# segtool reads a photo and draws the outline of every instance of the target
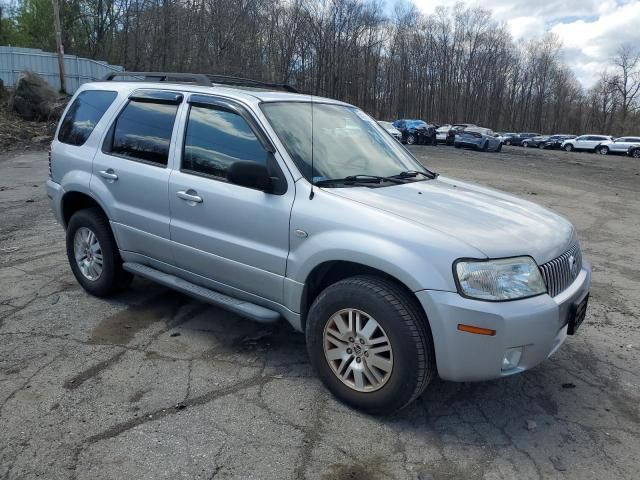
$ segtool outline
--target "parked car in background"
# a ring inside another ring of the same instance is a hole
[[[455,136],[454,147],[459,148],[471,148],[483,151],[501,151],[502,143],[492,130],[482,127],[474,126],[465,128],[457,132]]]
[[[561,144],[561,148],[567,151],[577,150],[582,151],[594,151],[597,146],[603,142],[612,140],[612,136],[598,135],[582,135],[572,139],[566,140]]]
[[[448,124],[440,126],[436,130],[436,142],[445,143],[447,142],[447,139],[452,128],[452,125]]]
[[[522,142],[527,139],[541,135],[538,133],[519,133],[515,135],[505,138],[504,143],[506,145],[522,146]]]
[[[522,146],[525,148],[531,147],[544,148],[544,143],[551,137],[549,136],[534,136],[536,137],[527,138],[522,141]]]
[[[558,134],[550,136],[544,143],[543,146],[544,149],[560,149],[562,144],[566,140],[568,140],[576,138],[576,135]]]
[[[399,130],[395,128],[391,122],[383,121],[378,121],[379,124],[391,135],[398,141],[402,141],[402,134]]]
[[[506,140],[517,135],[517,133],[511,132],[496,132],[496,133],[503,144],[506,144]]]
[[[626,155],[636,158],[640,159],[640,144],[636,145],[634,145],[629,148]]]
[[[435,144],[436,132],[435,127],[421,120],[409,119],[403,119],[397,120],[391,124],[402,133],[402,142],[410,145],[417,144]]]
[[[640,144],[640,137],[619,137],[612,140],[604,141],[599,144],[595,149],[597,153],[605,155],[611,153],[623,154],[627,154],[630,147]]]
[[[446,144],[450,146],[454,145],[455,141],[455,137],[456,133],[465,129],[465,128],[472,127],[476,127],[476,125],[474,124],[453,124],[447,135],[446,142]]]

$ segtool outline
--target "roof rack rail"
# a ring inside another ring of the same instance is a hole
[[[214,74],[206,74],[210,81],[217,84],[243,86],[260,88],[263,87],[283,90],[292,93],[299,93],[299,91],[294,87],[285,83],[279,83],[262,81],[243,77]]]
[[[112,72],[103,77],[103,81],[115,81],[119,77],[126,77],[122,81],[170,82],[173,83],[187,83],[206,86],[211,86],[212,84],[240,86],[262,88],[279,89],[293,93],[299,93],[297,89],[290,85],[283,83],[267,82],[243,77],[213,74],[176,73],[168,72],[136,72],[123,71],[119,72]]]
[[[103,81],[114,81],[118,77],[127,77],[124,81],[168,82],[175,83],[188,83],[206,86],[211,86],[211,80],[204,74],[182,73],[160,72],[136,72],[123,71],[119,72],[111,72],[103,77]]]

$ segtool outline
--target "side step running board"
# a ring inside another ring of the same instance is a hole
[[[205,288],[175,276],[160,271],[142,264],[129,262],[125,262],[123,265],[124,270],[141,277],[145,278],[193,297],[197,299],[220,307],[244,317],[263,323],[272,323],[277,321],[281,318],[279,313],[269,309],[246,301],[231,297],[216,291]]]

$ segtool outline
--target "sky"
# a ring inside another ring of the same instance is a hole
[[[547,32],[555,32],[564,45],[563,54],[565,62],[571,67],[579,81],[588,89],[594,84],[603,69],[611,68],[611,58],[622,43],[630,43],[640,47],[640,0],[454,0],[412,0],[425,13],[432,13],[438,5],[452,6],[459,2],[469,5],[484,7],[492,11],[494,19],[505,23],[516,41],[524,41],[534,38],[539,38]]]

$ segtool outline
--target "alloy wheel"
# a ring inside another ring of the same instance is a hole
[[[380,324],[372,317],[365,312],[357,309],[348,308],[339,311],[332,315],[327,322],[324,329],[323,342],[325,357],[334,375],[344,384],[354,390],[361,392],[372,392],[378,390],[384,386],[390,378],[393,367],[393,353],[391,343],[386,333]]]
[[[103,270],[103,262],[102,249],[97,237],[93,231],[86,227],[80,227],[76,232],[74,236],[74,243],[73,245],[75,258],[80,271],[84,277],[91,281],[95,281],[100,278]]]

